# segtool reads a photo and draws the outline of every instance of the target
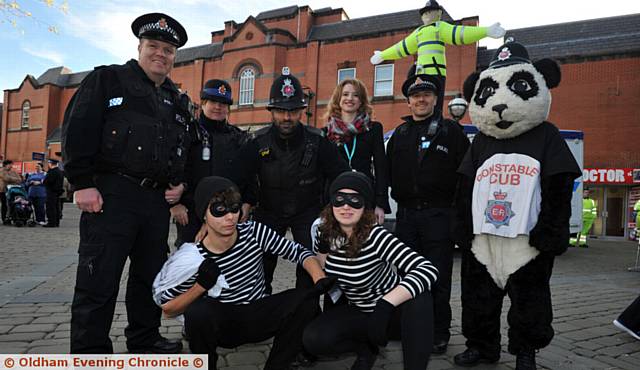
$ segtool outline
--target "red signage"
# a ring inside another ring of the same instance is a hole
[[[585,184],[636,184],[640,183],[640,169],[636,168],[585,168],[583,171],[583,179]]]

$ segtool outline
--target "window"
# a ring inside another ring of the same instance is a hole
[[[356,78],[356,69],[354,68],[346,68],[342,69],[338,69],[338,83],[346,79],[352,79]]]
[[[240,78],[239,105],[249,105],[253,104],[254,100],[254,91],[255,73],[253,68],[246,68],[240,73]]]
[[[393,80],[394,64],[385,64],[383,65],[379,65],[375,67],[374,92],[374,96],[393,96]]]
[[[24,128],[28,128],[29,126],[30,103],[29,101],[25,101],[22,106],[22,110],[21,127]]]

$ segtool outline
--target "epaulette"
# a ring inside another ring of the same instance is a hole
[[[318,128],[310,126],[305,126],[307,125],[303,126],[306,128],[309,133],[315,134],[320,136],[323,137],[325,136],[325,132],[322,130]]]
[[[257,137],[262,136],[266,134],[270,131],[271,127],[271,125],[267,125],[269,126],[263,127],[254,132],[254,137]]]

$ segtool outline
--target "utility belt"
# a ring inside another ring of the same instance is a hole
[[[453,206],[444,202],[432,201],[413,199],[414,200],[403,201],[398,204],[400,208],[406,208],[416,210],[422,210],[434,208],[450,208]]]
[[[164,182],[160,182],[155,180],[151,178],[141,178],[133,176],[128,175],[120,172],[117,172],[116,174],[142,187],[147,189],[151,189],[155,190],[160,189],[166,189],[168,186],[168,184]]]

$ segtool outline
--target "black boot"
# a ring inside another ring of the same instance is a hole
[[[454,363],[460,366],[469,367],[474,366],[481,363],[496,363],[499,359],[499,355],[493,356],[488,356],[483,354],[478,350],[474,348],[469,348],[465,350],[465,351],[454,356]]]
[[[368,370],[372,369],[377,357],[379,350],[378,348],[370,345],[368,345],[357,353],[357,357],[352,366],[350,370]]]
[[[536,370],[535,354],[535,350],[521,350],[516,357],[516,370]]]

